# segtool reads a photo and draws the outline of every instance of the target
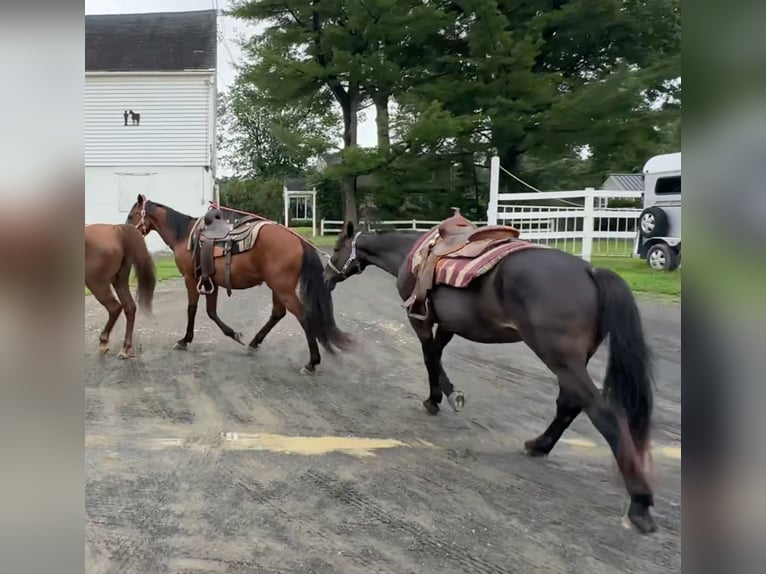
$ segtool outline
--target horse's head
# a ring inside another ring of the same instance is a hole
[[[336,284],[356,274],[361,273],[365,265],[358,257],[357,248],[357,241],[361,232],[354,233],[354,226],[352,222],[348,222],[339,234],[334,247],[332,255],[325,268],[324,277],[326,283],[332,292]]]
[[[134,225],[144,236],[153,230],[157,228],[156,223],[156,215],[154,212],[156,207],[141,194],[138,193],[137,200],[131,208],[126,219],[126,223]]]

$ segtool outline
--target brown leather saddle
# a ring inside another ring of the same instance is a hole
[[[215,288],[215,259],[219,257],[225,257],[225,270],[222,284],[230,297],[231,293],[231,259],[232,255],[250,250],[254,245],[253,227],[264,219],[257,216],[247,216],[239,220],[232,226],[225,219],[221,210],[217,208],[212,208],[205,214],[203,223],[192,242],[194,251],[195,275],[198,279],[197,288],[199,293],[205,295],[212,293]]]
[[[510,241],[519,237],[519,231],[513,227],[501,225],[478,227],[463,216],[457,208],[451,208],[455,211],[452,216],[444,220],[437,226],[438,234],[424,253],[420,263],[415,270],[415,287],[405,304],[411,317],[423,320],[428,319],[428,297],[433,285],[437,265],[441,259],[448,256],[453,257],[475,258],[486,252],[489,248],[506,241]]]

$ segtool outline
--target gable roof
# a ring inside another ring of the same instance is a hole
[[[127,14],[85,15],[85,71],[176,71],[192,69],[215,69],[217,54],[217,12],[213,10]]]
[[[644,191],[644,178],[643,174],[610,174],[609,176],[602,185],[602,189],[620,191]]]

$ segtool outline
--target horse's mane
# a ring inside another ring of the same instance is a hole
[[[381,235],[386,234],[395,234],[393,233],[402,234],[421,234],[426,232],[422,230],[406,229],[371,229],[370,231]]]
[[[196,218],[182,213],[164,204],[154,201],[149,201],[148,204],[163,208],[166,212],[166,220],[170,228],[178,240],[183,239],[188,234],[190,222],[195,221]]]

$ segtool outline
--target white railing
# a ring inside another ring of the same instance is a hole
[[[633,199],[642,197],[641,191],[621,191],[586,189],[582,190],[520,193],[499,193],[499,159],[493,156],[490,166],[490,197],[487,215],[489,223],[511,225],[519,229],[523,238],[574,253],[590,261],[592,256],[620,256],[629,257],[634,254],[637,235],[637,224],[641,208],[606,208],[609,199]],[[555,202],[562,205],[549,205]]]
[[[389,229],[426,231],[432,228],[441,222],[441,220],[424,220],[412,219],[410,220],[392,220],[376,222],[376,227],[381,227]],[[320,222],[320,235],[336,235],[341,232],[344,222],[339,220],[330,220],[322,219]],[[360,221],[358,225],[360,229],[366,229],[365,221]],[[477,225],[485,225],[487,222],[473,222]]]

